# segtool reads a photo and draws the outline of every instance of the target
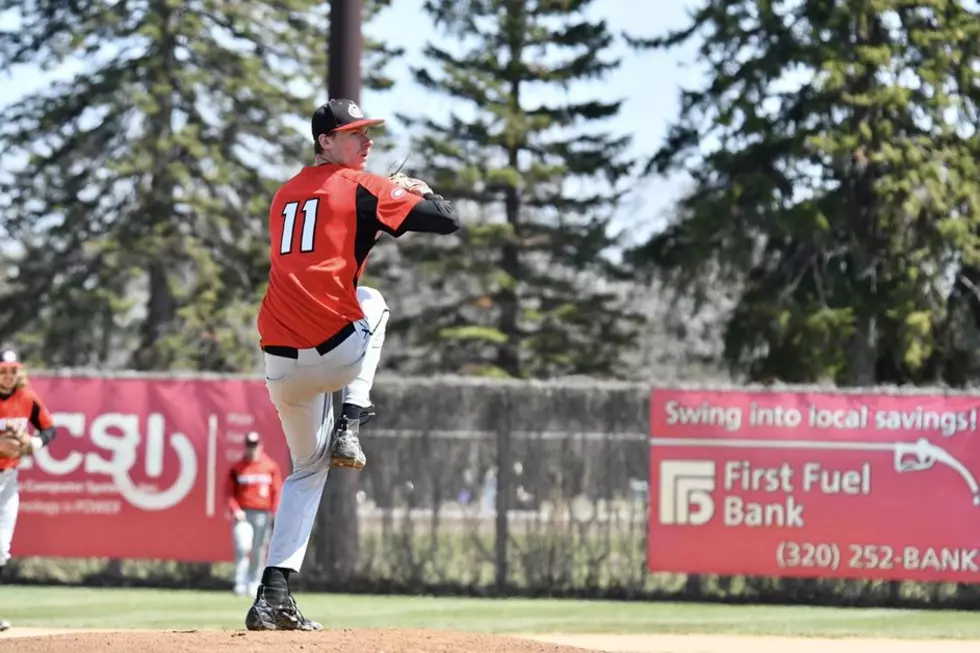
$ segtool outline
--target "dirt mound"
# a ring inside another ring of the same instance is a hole
[[[420,630],[376,629],[352,630],[324,630],[319,633],[223,631],[168,631],[150,632],[142,631],[90,632],[0,640],[0,653],[135,653],[292,653],[331,652],[348,653],[586,653],[587,649],[538,642],[517,638],[474,633]]]

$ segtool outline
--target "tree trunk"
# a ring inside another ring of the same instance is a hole
[[[855,326],[850,345],[850,364],[849,385],[873,385],[877,378],[877,329],[876,325],[877,301],[878,211],[875,188],[875,166],[869,159],[868,152],[861,146],[852,153],[849,169],[853,222],[851,258],[854,266],[855,281],[860,293]],[[880,46],[888,37],[877,15],[866,14],[855,16],[854,35],[858,46]],[[862,125],[872,124],[871,139],[866,145],[873,153],[879,149],[881,140],[873,125],[877,117],[868,106],[856,107],[852,117],[854,133],[862,133]],[[857,94],[868,94],[876,84],[873,72],[866,72],[855,83]]]
[[[520,256],[521,238],[521,200],[518,188],[512,186],[507,189],[505,203],[506,218],[512,233],[502,246],[501,268],[507,276],[509,285],[499,291],[497,300],[500,312],[498,328],[507,339],[498,349],[497,366],[512,377],[520,377],[523,372],[520,359],[521,335],[519,329],[520,305],[517,288],[522,276]],[[512,4],[506,20],[509,39],[510,61],[508,67],[511,106],[514,111],[520,111],[522,61],[525,30],[525,2],[516,0]],[[519,169],[519,143],[511,143],[508,152],[508,164],[514,170]]]
[[[154,168],[146,205],[146,224],[139,226],[141,233],[149,242],[147,267],[148,285],[147,313],[141,331],[140,344],[134,355],[134,366],[140,370],[166,369],[170,362],[159,348],[159,341],[169,333],[176,315],[176,302],[170,286],[169,273],[173,270],[174,260],[171,252],[175,230],[168,223],[161,233],[157,231],[157,220],[162,221],[171,214],[174,206],[177,182],[169,168],[172,150],[155,152]],[[154,98],[159,110],[152,115],[148,129],[154,143],[166,143],[169,149],[173,134],[172,124],[175,106],[172,87],[164,84],[164,90]],[[175,52],[177,44],[170,25],[175,18],[169,3],[156,2],[155,10],[160,16],[161,34],[158,46],[162,53],[162,69],[156,72],[164,78],[171,78],[176,65]]]

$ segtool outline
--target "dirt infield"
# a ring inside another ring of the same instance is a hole
[[[505,653],[588,653],[584,649],[523,639],[482,634],[418,630],[350,630],[346,629],[312,633],[256,633],[243,631],[91,632],[42,636],[13,637],[0,640],[0,653],[43,653],[267,653],[274,650],[278,653],[318,651],[344,653]]]
[[[15,628],[0,634],[0,653],[203,653],[207,652],[266,653],[271,650],[281,653],[337,652],[356,653],[583,653],[604,650],[608,653],[793,653],[898,653],[976,653],[980,648],[978,641],[793,638],[704,635],[565,635],[503,636],[430,630],[384,629],[353,630],[349,629],[328,630],[320,633],[254,633],[242,631],[193,631],[99,630],[77,631]]]

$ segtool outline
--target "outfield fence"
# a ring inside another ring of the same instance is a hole
[[[360,473],[336,469],[329,478],[303,572],[295,578],[297,589],[364,592],[554,596],[872,605],[924,605],[950,607],[973,605],[979,592],[973,585],[700,576],[649,573],[646,568],[649,456],[650,386],[588,382],[521,383],[460,379],[379,379],[372,396],[379,414],[361,430],[369,465]],[[14,581],[230,588],[230,565],[140,561],[15,559],[9,571]],[[705,546],[724,547],[725,542],[706,542]]]

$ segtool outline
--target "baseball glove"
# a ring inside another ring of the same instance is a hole
[[[389,180],[393,182],[396,186],[403,188],[409,192],[423,197],[428,194],[433,192],[431,188],[423,181],[415,178],[409,177],[403,173],[399,172],[389,176]]]
[[[32,448],[30,437],[26,430],[13,427],[6,427],[0,433],[0,457],[7,458],[17,458],[29,454]]]

